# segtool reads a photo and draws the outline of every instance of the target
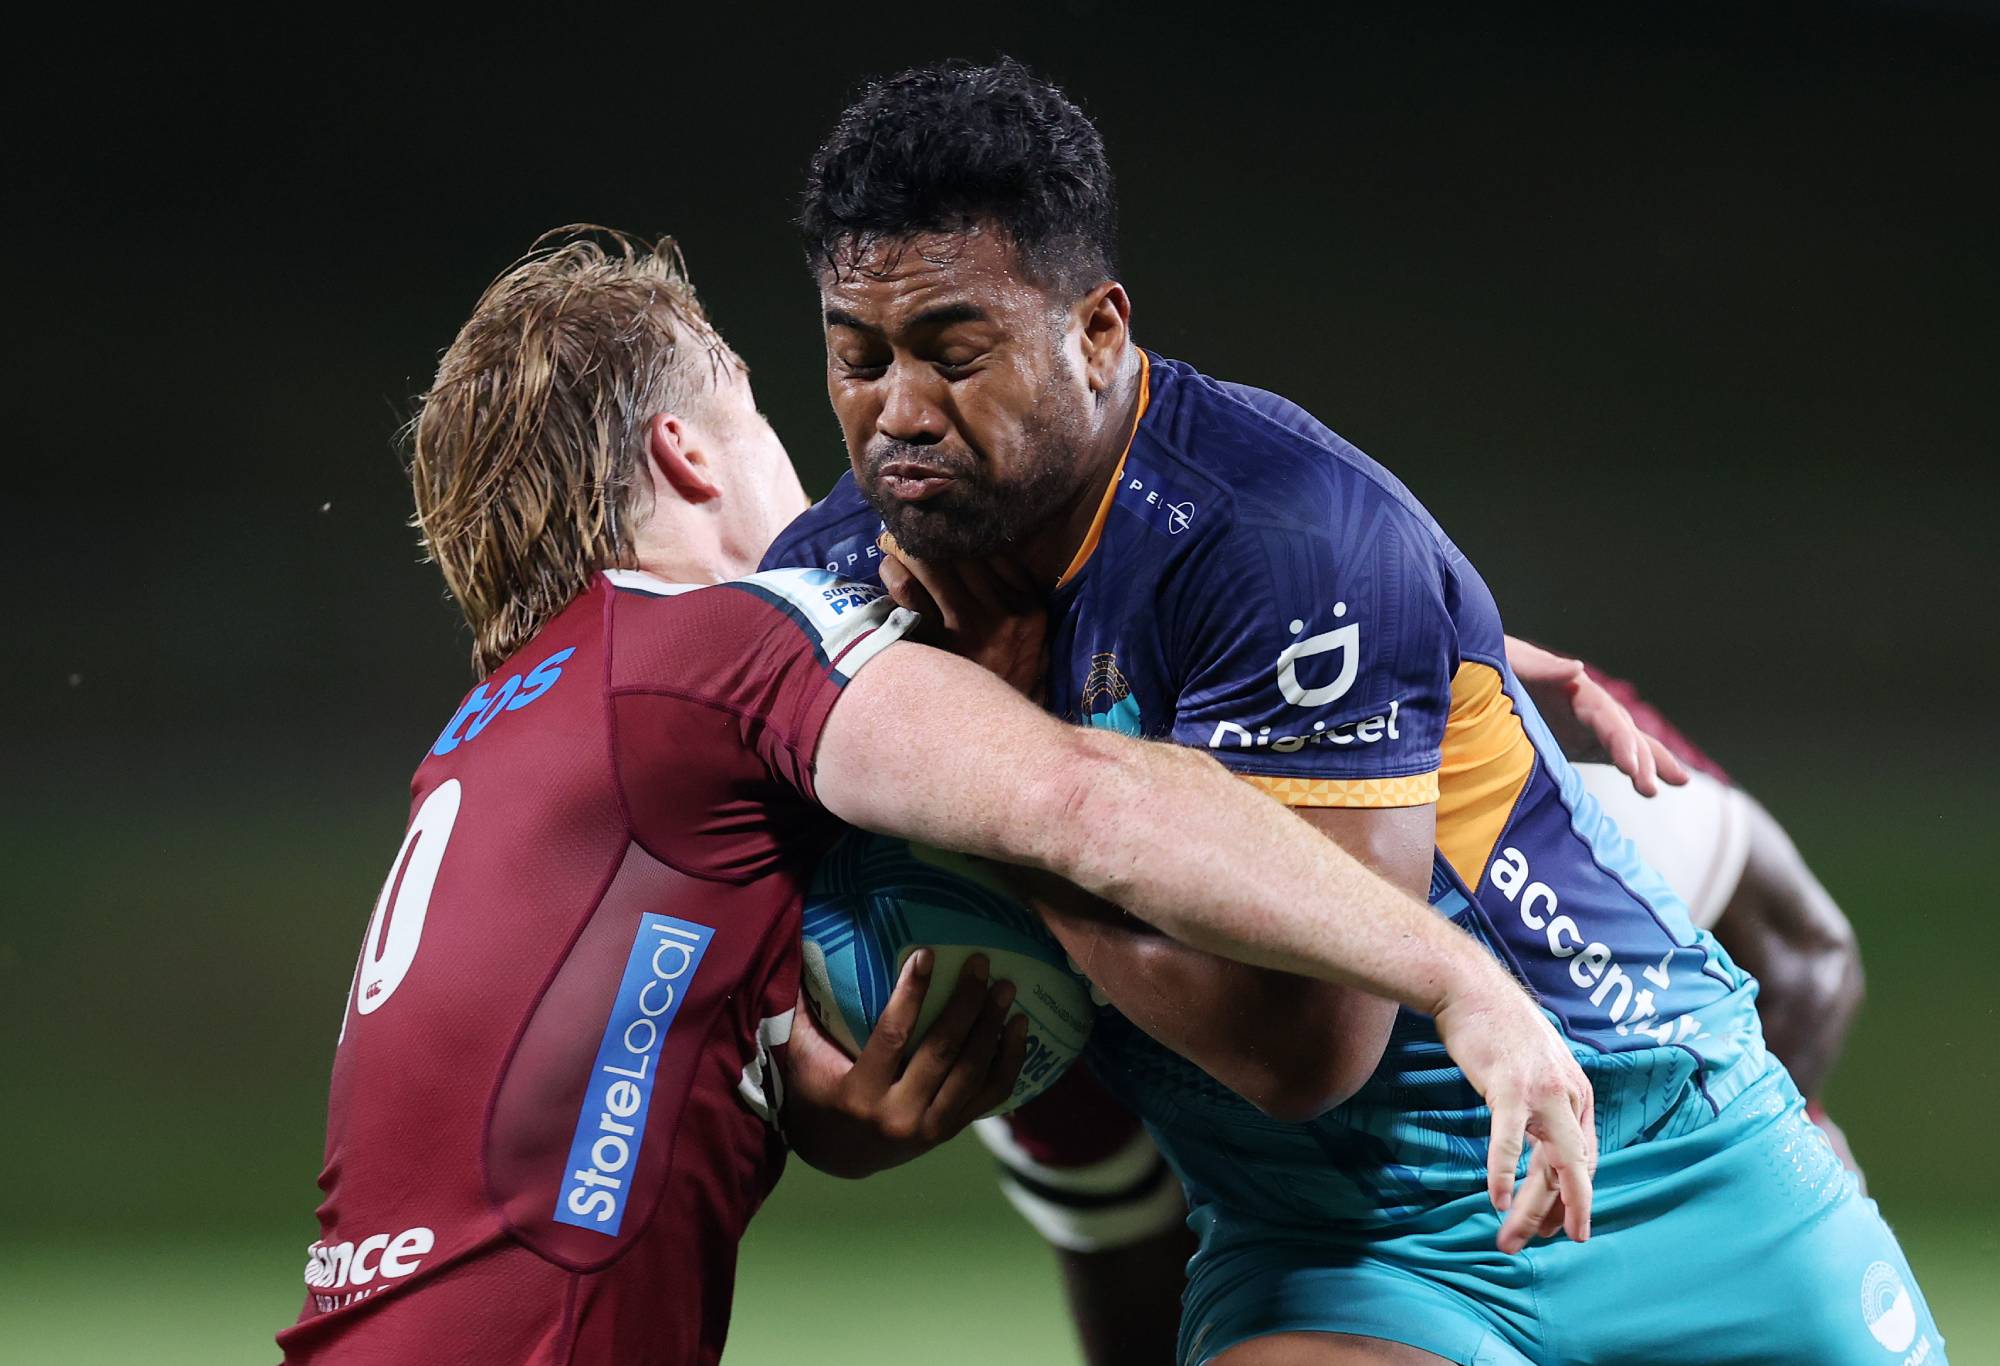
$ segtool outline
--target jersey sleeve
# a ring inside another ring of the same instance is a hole
[[[816,805],[812,769],[821,729],[848,680],[917,622],[876,587],[843,580],[821,569],[767,572],[686,594],[672,604],[669,625],[657,630],[620,628],[612,693],[621,787],[635,834],[651,849],[675,862],[726,877],[747,873],[756,862],[782,854],[783,834],[772,827],[785,812]]]
[[[774,777],[812,800],[811,769],[821,730],[841,690],[870,659],[914,628],[918,618],[895,605],[880,587],[844,579],[824,570],[773,570],[719,586],[718,591],[750,595],[786,623],[767,630],[737,668],[720,672],[711,682],[714,705],[754,723],[755,736],[746,735]]]
[[[1444,549],[1391,495],[1370,485],[1366,499],[1352,499],[1322,519],[1237,521],[1220,530],[1212,547],[1181,565],[1163,600],[1185,603],[1179,629],[1169,636],[1180,681],[1172,736],[1180,743],[1205,749],[1239,775],[1291,806],[1385,808],[1435,803],[1457,651],[1456,633],[1446,600]]]

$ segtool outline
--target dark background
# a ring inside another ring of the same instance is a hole
[[[296,1253],[310,1240],[326,1070],[358,936],[406,815],[407,775],[467,684],[466,635],[410,532],[395,432],[481,287],[545,228],[579,220],[680,236],[697,282],[816,494],[843,460],[823,394],[814,292],[789,222],[807,156],[859,79],[923,59],[1014,53],[1061,82],[1100,122],[1122,184],[1124,275],[1144,344],[1296,398],[1403,476],[1488,577],[1512,627],[1630,675],[1779,813],[1861,929],[1873,995],[1830,1095],[1927,1282],[1990,1286],[2000,1259],[1991,849],[1995,399],[2000,225],[1993,189],[2000,23],[1979,4],[1590,11],[1432,5],[1383,14],[1224,7],[1195,13],[1101,2],[960,13],[734,8],[728,29],[670,6],[444,22],[283,13],[222,27],[80,18],[66,34],[24,38],[8,63],[5,573],[17,600],[6,651],[0,949],[0,1283],[0,1343],[57,1342],[61,1306],[88,1307],[98,1333],[159,1333],[203,1361],[249,1359],[297,1301]],[[738,1350],[759,1361],[758,1294],[890,1213],[991,1244],[1059,1345],[1053,1285],[962,1151],[862,1188],[792,1177],[750,1250]],[[1938,1311],[1961,1362],[1977,1347],[1971,1295]],[[901,1279],[970,1297],[966,1276],[931,1262]],[[109,1360],[107,1336],[34,1359]]]

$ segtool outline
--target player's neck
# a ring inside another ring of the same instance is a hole
[[[1072,566],[1092,527],[1133,437],[1141,396],[1142,363],[1136,347],[1129,347],[1126,361],[1108,394],[1081,462],[1084,472],[1069,500],[1047,524],[1047,530],[1031,539],[1021,556],[1030,573],[1040,582],[1055,586]]]
[[[755,571],[756,562],[730,552],[712,519],[681,503],[658,505],[654,515],[637,529],[634,555],[638,569],[668,582],[682,584],[712,584],[740,578]],[[693,515],[675,515],[683,511]]]

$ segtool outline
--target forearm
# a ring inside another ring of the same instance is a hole
[[[1487,1156],[1489,1198],[1505,1214],[1495,1244],[1509,1254],[1561,1228],[1579,1242],[1589,1237],[1590,1176],[1595,1164],[1594,1094],[1569,1047],[1496,959],[1449,921],[1367,869],[1337,845],[1197,752],[1168,745],[1109,746],[1105,735],[1064,775],[1072,790],[1063,813],[1077,825],[1075,847],[1051,859],[1053,869],[1194,945],[1247,962],[1343,983],[1431,1015],[1448,1053],[1494,1115]],[[1514,1199],[1524,1139],[1536,1140],[1520,1201]]]
[[[1803,1094],[1816,1097],[1840,1056],[1863,997],[1863,977],[1857,948],[1851,939],[1819,938],[1805,944],[1788,939],[1775,921],[1764,891],[1748,886],[1740,890],[1715,926],[1715,933],[1739,965],[1759,980],[1758,1010],[1767,1046],[1785,1065]]]
[[[1101,898],[1115,902],[1186,944],[1246,963],[1347,985],[1434,1014],[1449,992],[1471,983],[1508,984],[1503,970],[1478,945],[1415,898],[1394,888],[1332,842],[1198,752],[1164,744],[1135,745],[1111,736],[1087,736],[1063,780],[1070,794],[1063,803],[1072,834],[1043,865]],[[1215,886],[1232,889],[1226,897],[1212,895]]]
[[[894,644],[850,682],[822,731],[816,761],[817,794],[833,813],[862,827],[1055,873],[1198,948],[1259,966],[1342,983],[1432,1015],[1454,994],[1518,993],[1495,959],[1418,899],[1395,889],[1334,843],[1197,751],[1069,726],[1049,718],[977,667],[920,646]]]
[[[1759,981],[1768,988],[1760,994],[1759,1009],[1768,1047],[1784,1063],[1803,1095],[1817,1097],[1839,1058],[1862,999],[1862,980],[1858,959],[1835,954],[1814,965],[1808,981],[1788,980],[1782,975]]]
[[[1750,854],[1740,883],[1713,930],[1735,961],[1759,980],[1759,1013],[1766,1041],[1808,1097],[1816,1095],[1839,1058],[1864,994],[1859,949],[1851,925],[1773,817],[1753,800]]]
[[[1230,961],[1193,948],[1119,914],[1115,920],[1077,907],[1081,894],[1042,875],[1034,887],[1020,887],[1082,972],[1133,1024],[1275,1119],[1308,1120],[1345,1101],[1369,1076],[1379,1060],[1395,1011],[1384,1001],[1332,983]]]

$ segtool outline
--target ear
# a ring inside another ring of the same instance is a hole
[[[1117,378],[1129,339],[1130,300],[1122,285],[1113,280],[1099,285],[1078,301],[1075,315],[1081,334],[1081,351],[1088,383],[1094,394],[1109,390]]]
[[[708,475],[709,458],[698,443],[692,429],[675,414],[662,412],[650,419],[647,431],[647,450],[654,472],[685,502],[697,506],[721,496],[721,490]]]

